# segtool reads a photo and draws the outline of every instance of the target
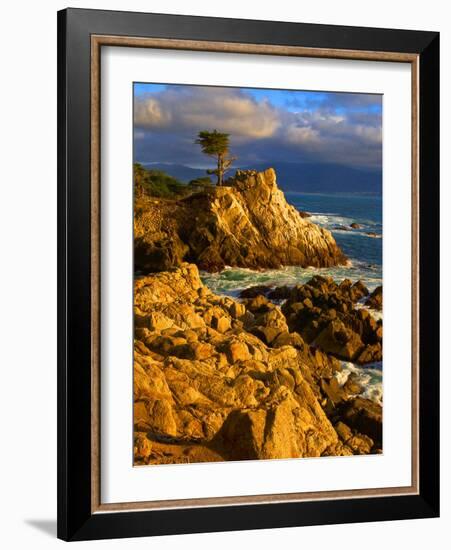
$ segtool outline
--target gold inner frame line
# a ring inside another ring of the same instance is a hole
[[[165,509],[295,502],[408,495],[419,494],[419,283],[419,61],[418,54],[386,52],[256,44],[100,35],[91,35],[91,259],[91,513],[102,513],[138,510],[160,510]],[[410,486],[366,489],[219,497],[101,504],[100,487],[100,193],[101,182],[100,171],[100,90],[101,76],[100,55],[102,46],[109,46],[269,55],[409,63],[411,67],[411,98],[412,102],[411,125],[411,155],[412,259],[412,387],[411,391],[412,405],[412,478]]]

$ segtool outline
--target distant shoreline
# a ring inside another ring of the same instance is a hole
[[[354,192],[350,191],[338,191],[334,192],[330,191],[324,192],[326,191],[315,192],[305,191],[301,191],[285,190],[281,187],[285,194],[297,195],[330,196],[348,196],[359,197],[378,198],[382,199],[383,196],[382,193],[374,192],[362,192],[358,191]]]
[[[264,171],[271,166],[278,175],[278,185],[284,192],[329,193],[335,193],[335,189],[341,189],[346,193],[366,193],[382,195],[382,171],[354,168],[335,163],[298,163],[276,162],[270,161],[264,163],[260,162],[252,166],[233,166],[237,170],[250,170]],[[185,184],[194,179],[206,176],[206,168],[188,166],[183,164],[140,161],[142,165],[154,170],[162,170]]]

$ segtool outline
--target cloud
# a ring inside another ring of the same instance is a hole
[[[307,125],[300,125],[292,124],[287,127],[285,137],[289,143],[302,146],[308,145],[319,144],[320,142],[320,133],[317,129]]]
[[[170,162],[204,166],[209,162],[194,143],[197,133],[204,129],[217,129],[231,134],[232,153],[238,156],[240,166],[259,162],[325,162],[380,169],[382,160],[382,111],[381,96],[358,94],[299,92],[298,100],[291,91],[289,100],[283,104],[271,102],[271,90],[263,97],[254,97],[247,89],[192,86],[168,86],[158,92],[135,96],[135,159],[144,162]]]
[[[135,101],[135,112],[134,117],[135,125],[139,127],[159,128],[168,127],[172,120],[172,114],[170,110],[165,110],[158,100],[152,97],[149,97],[144,100]]]
[[[135,105],[135,125],[140,128],[155,129],[167,129],[182,132],[187,130],[192,131],[213,128],[236,135],[257,139],[268,137],[274,134],[280,123],[277,110],[267,101],[258,101],[238,89],[227,88],[174,86],[162,92],[137,98]]]

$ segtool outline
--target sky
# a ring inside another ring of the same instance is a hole
[[[230,154],[237,157],[235,165],[249,167],[253,164],[285,162],[336,163],[352,167],[373,170],[382,170],[382,96],[375,94],[361,94],[315,91],[298,91],[223,87],[134,83],[134,156],[136,162],[149,163],[171,163],[204,168],[212,165],[212,160],[207,158],[194,142],[200,130],[216,130],[230,134]]]

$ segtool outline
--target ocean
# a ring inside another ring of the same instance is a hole
[[[276,270],[267,270],[257,271],[240,268],[227,268],[219,273],[201,273],[202,280],[214,293],[226,295],[236,298],[243,289],[260,284],[277,286],[303,284],[316,274],[329,275],[338,283],[346,277],[353,281],[360,280],[371,290],[382,284],[382,197],[377,195],[341,194],[312,194],[293,192],[285,192],[287,201],[301,211],[305,211],[311,214],[309,220],[331,231],[337,243],[349,259],[349,265],[330,268],[302,268],[295,266],[289,266]],[[364,396],[382,404],[382,363],[360,366],[343,362],[339,383],[344,383],[351,372],[356,374],[365,388]],[[352,222],[359,224],[360,228],[347,230]],[[376,317],[381,317],[377,312],[371,312]]]

